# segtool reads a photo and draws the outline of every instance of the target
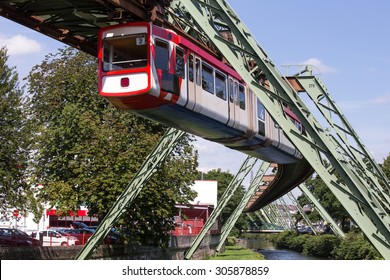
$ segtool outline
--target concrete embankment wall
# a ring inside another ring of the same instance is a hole
[[[179,260],[184,259],[184,252],[191,247],[190,246],[195,237],[196,236],[172,236],[170,243],[170,247],[165,250],[158,248],[146,246],[136,246],[102,245],[95,251],[91,259],[122,260]],[[0,259],[3,260],[73,260],[81,249],[81,246],[71,246],[69,247],[37,247],[33,248],[25,247],[0,247]],[[192,259],[204,259],[210,256],[214,253],[214,249],[217,245],[219,240],[219,235],[206,235],[206,236],[196,252],[193,255]]]

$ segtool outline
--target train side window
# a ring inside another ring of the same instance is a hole
[[[231,79],[229,79],[229,100],[232,104],[234,100],[234,96],[233,93],[234,95],[233,88],[233,80]]]
[[[195,66],[196,76],[196,84],[200,86],[201,84],[201,80],[200,65],[200,59],[196,58]]]
[[[184,79],[185,77],[185,68],[184,57],[184,53],[183,49],[177,47],[176,50],[176,75]]]
[[[193,65],[194,67],[193,59],[194,59],[192,54],[190,54],[188,60],[188,77],[191,82],[195,81],[194,80],[194,72]]]
[[[155,62],[156,68],[160,69],[164,71],[168,71],[169,69],[169,54],[168,43],[161,40],[156,40],[155,43]]]
[[[243,110],[245,110],[246,105],[245,104],[245,87],[243,85],[239,85],[239,107]]]
[[[203,63],[202,64],[202,88],[212,94],[214,94],[214,81],[213,68]]]
[[[216,96],[224,100],[228,99],[227,98],[226,89],[226,76],[223,74],[217,71],[215,73],[215,88]]]
[[[257,108],[258,126],[258,133],[263,136],[265,136],[265,108],[263,104],[257,99]]]
[[[233,99],[236,104],[237,104],[238,100],[237,102],[238,99],[237,97],[238,95],[238,83],[236,82],[234,82],[233,91]]]

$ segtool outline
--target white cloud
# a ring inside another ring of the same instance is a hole
[[[310,58],[305,61],[300,63],[301,64],[307,65],[311,65],[318,69],[319,70],[321,74],[334,73],[338,71],[334,68],[325,64],[320,60],[316,58]]]
[[[0,37],[0,46],[6,46],[8,51],[9,56],[10,55],[22,55],[26,54],[37,53],[41,51],[42,47],[40,43],[23,35],[18,34],[11,37],[6,38]]]
[[[375,104],[379,104],[383,105],[386,104],[390,104],[390,93],[385,94],[380,96],[378,96],[370,100],[370,103]]]

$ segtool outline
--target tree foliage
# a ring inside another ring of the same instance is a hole
[[[214,180],[218,181],[218,194],[217,198],[220,199],[222,195],[225,191],[234,177],[231,173],[227,171],[223,171],[220,169],[214,169],[204,173],[200,173],[198,178],[202,178],[205,180]],[[240,186],[235,192],[221,213],[221,221],[223,225],[237,207],[241,200],[245,192],[244,186]],[[235,226],[236,230],[246,229],[247,225],[247,221],[241,216],[236,223]]]
[[[345,230],[349,230],[346,227],[347,222],[350,220],[350,216],[340,202],[323,181],[319,176],[314,176],[314,177],[306,181],[306,183],[313,194],[319,201],[320,203],[326,210],[333,219],[341,223],[344,229]],[[301,205],[308,204],[312,204],[307,197],[303,195],[297,199]],[[310,220],[315,221],[320,220],[321,216],[316,212],[314,212],[309,215]]]
[[[84,204],[90,209],[89,213],[104,217],[107,212],[137,171],[146,157],[163,134],[165,129],[162,125],[136,116],[127,112],[117,110],[97,93],[96,60],[88,55],[67,47],[56,54],[49,54],[43,62],[32,70],[28,78],[30,98],[30,110],[36,121],[35,148],[36,152],[33,164],[35,180],[42,183],[43,187],[40,193],[42,198],[56,208],[58,212],[66,214],[77,209]],[[174,214],[174,202],[185,203],[194,196],[189,187],[196,177],[197,157],[191,144],[192,138],[187,134],[168,159],[149,182],[118,223],[125,228],[133,240],[163,244],[166,240],[166,234],[173,225],[170,219]]]
[[[29,122],[25,113],[23,92],[18,83],[18,75],[14,67],[9,67],[7,63],[8,59],[7,49],[4,47],[0,49],[0,209],[3,215],[1,216],[7,216],[7,211],[11,209],[17,209],[22,213],[32,209],[29,198],[33,199],[27,181],[28,177],[27,168],[29,139]]]

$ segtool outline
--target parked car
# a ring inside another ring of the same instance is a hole
[[[70,225],[71,228],[76,229],[88,228],[88,225],[84,224],[86,223],[80,222],[72,222]]]
[[[43,236],[43,246],[75,246],[78,241],[77,237],[67,234],[62,234],[58,232],[51,230],[46,230],[44,231],[40,231],[38,236],[35,238],[39,238],[39,234]]]
[[[61,234],[64,233],[68,234],[72,236],[75,236],[78,240],[75,245],[84,245],[93,234],[95,230],[84,228],[75,229],[67,228],[59,228],[55,230],[61,233]],[[116,242],[116,239],[113,238],[109,236],[108,236],[104,239],[103,243],[106,244],[112,244]]]
[[[31,247],[42,246],[42,243],[38,240],[33,238],[26,233],[18,229],[10,228],[0,228],[0,247],[9,247],[18,246]]]

